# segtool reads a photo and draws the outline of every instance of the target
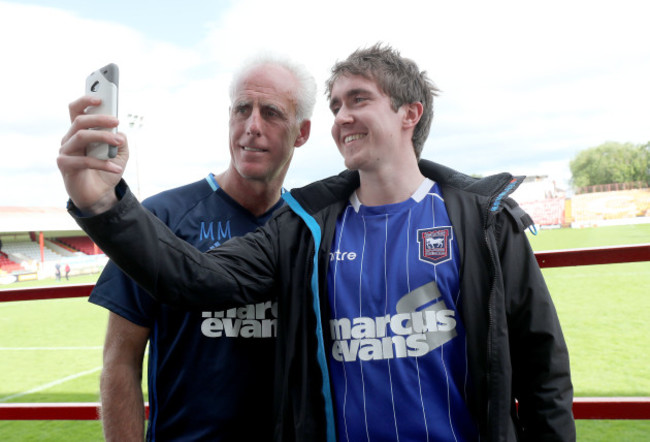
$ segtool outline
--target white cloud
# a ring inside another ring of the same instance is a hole
[[[151,40],[134,30],[118,24],[80,18],[72,13],[55,9],[0,2],[0,40],[14,44],[3,44],[4,69],[0,70],[0,95],[2,99],[0,110],[0,144],[3,148],[0,187],[19,189],[3,197],[2,205],[48,205],[52,201],[65,201],[65,193],[60,178],[51,183],[42,183],[46,175],[49,180],[58,173],[55,162],[61,139],[68,127],[67,104],[82,94],[86,74],[110,62],[116,62],[121,68],[120,103],[121,130],[128,131],[126,113],[152,114],[153,145],[139,156],[142,177],[146,179],[158,173],[162,176],[173,175],[172,164],[183,164],[182,160],[174,163],[173,157],[182,152],[192,152],[192,148],[185,148],[186,143],[200,145],[193,136],[192,122],[204,125],[206,111],[194,107],[195,101],[188,103],[187,90],[201,83],[187,83],[187,73],[201,64],[200,55],[194,50]],[[126,176],[135,175],[131,163]],[[151,181],[157,189],[156,181],[167,181],[154,177]],[[168,166],[167,172],[161,164],[161,158]],[[41,180],[32,175],[38,170]],[[182,140],[177,133],[186,134]],[[30,190],[35,185],[38,191]]]
[[[87,19],[63,10],[0,2],[0,33],[3,67],[0,71],[0,144],[2,148],[0,186],[20,189],[0,204],[46,205],[64,199],[63,186],[56,179],[55,158],[61,138],[68,127],[66,104],[81,94],[85,75],[105,63],[116,62],[121,68],[120,112],[123,130],[128,131],[127,112],[146,116],[141,131],[129,134],[139,156],[127,169],[128,182],[139,179],[142,196],[198,179],[209,171],[218,172],[227,166],[227,89],[231,71],[255,51],[269,49],[287,53],[306,64],[316,77],[320,90],[310,142],[297,151],[285,186],[292,187],[339,171],[344,167],[329,134],[332,120],[321,91],[331,64],[357,48],[381,41],[390,43],[425,69],[443,92],[436,102],[436,117],[423,156],[470,173],[510,170],[537,175],[544,167],[566,176],[567,163],[580,150],[610,140],[639,143],[650,141],[650,85],[650,56],[644,7],[638,2],[551,1],[537,4],[517,1],[474,2],[435,2],[420,0],[408,2],[331,0],[314,7],[298,0],[239,0],[216,18],[196,12],[196,26],[209,27],[205,40],[190,48],[156,40],[133,28],[115,23]],[[50,181],[38,191],[24,191],[38,181],[31,171]]]

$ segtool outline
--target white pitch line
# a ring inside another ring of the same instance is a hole
[[[100,371],[102,367],[100,366],[89,370],[71,375],[36,387],[32,389],[23,392],[8,396],[0,398],[0,402],[5,402],[12,399],[23,396],[33,393],[41,391],[54,386],[59,385],[68,381],[90,374]]]

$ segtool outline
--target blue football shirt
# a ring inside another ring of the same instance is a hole
[[[427,179],[410,199],[401,203],[379,206],[362,206],[354,193],[349,204],[339,218],[331,251],[328,276],[329,300],[332,317],[325,332],[328,340],[330,371],[336,408],[338,441],[382,440],[417,441],[476,441],[479,435],[466,403],[468,377],[465,332],[459,316],[459,254],[450,220],[438,185]]]
[[[187,311],[160,304],[137,286],[113,264],[108,263],[89,299],[134,323],[151,329],[149,348],[148,379],[150,411],[147,434],[147,440],[270,440],[272,435],[272,410],[273,364],[276,331],[277,303],[271,301],[223,311]],[[145,200],[144,205],[171,228],[176,235],[203,251],[216,247],[232,237],[242,235],[264,224],[274,211],[283,204],[282,200],[267,213],[257,218],[228,196],[218,185],[211,173],[206,179],[162,193]]]

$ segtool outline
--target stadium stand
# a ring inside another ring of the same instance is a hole
[[[90,238],[82,236],[77,236],[73,237],[60,237],[55,239],[59,243],[81,252],[87,255],[93,255],[102,254],[103,252],[94,244]]]
[[[22,266],[18,263],[15,262],[8,257],[8,255],[3,252],[0,252],[0,270],[9,273],[22,269]]]
[[[2,251],[12,258],[12,259],[40,261],[41,259],[41,253],[39,244],[33,241],[17,241],[15,242],[8,242],[4,244]],[[59,260],[63,257],[61,254],[54,251],[47,247],[44,247],[43,252],[45,261],[54,261]]]
[[[5,289],[15,282],[50,279],[55,280],[57,265],[64,269],[68,264],[70,268],[69,277],[80,275],[95,274],[101,271],[108,259],[78,227],[63,205],[59,207],[34,207],[0,206],[0,289]]]

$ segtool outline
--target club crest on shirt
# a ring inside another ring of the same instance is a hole
[[[451,227],[436,227],[438,228],[418,229],[417,239],[419,244],[419,260],[431,263],[435,265],[451,259],[451,247],[452,231]]]

